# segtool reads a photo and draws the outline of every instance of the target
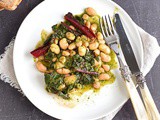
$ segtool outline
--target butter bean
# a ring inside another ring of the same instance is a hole
[[[102,66],[107,73],[110,69],[110,66],[108,65],[102,65]]]
[[[69,27],[73,30],[75,30],[75,27],[71,25]]]
[[[74,40],[75,39],[75,35],[73,33],[69,32],[68,33],[67,31],[66,36],[69,40]]]
[[[86,13],[91,16],[93,16],[97,14],[96,12],[93,8],[89,7],[85,9]]]
[[[54,66],[55,69],[59,69],[64,67],[64,64],[60,62],[56,62]]]
[[[68,47],[69,50],[72,50],[76,48],[76,44],[75,43],[71,43]]]
[[[63,65],[66,61],[66,57],[65,56],[61,56],[59,59],[59,60]]]
[[[64,56],[69,56],[70,54],[70,52],[68,51],[63,51],[62,54]]]
[[[90,27],[93,32],[95,32],[97,29],[97,24],[92,24],[91,27]]]
[[[77,76],[76,75],[72,75],[67,77],[66,78],[65,76],[64,81],[67,85],[74,84],[77,79]]]
[[[99,72],[102,73],[104,73],[105,72],[103,68],[99,68]]]
[[[103,62],[110,62],[111,61],[111,57],[108,55],[107,55],[102,52],[100,53],[101,59]]]
[[[110,78],[110,77],[107,73],[103,73],[98,76],[99,80],[109,80]]]
[[[44,56],[40,56],[39,55],[38,60],[44,60]]]
[[[82,44],[87,48],[89,46],[89,42],[86,41]]]
[[[86,27],[90,28],[91,27],[91,23],[88,21],[87,20],[85,24],[86,26]]]
[[[99,44],[105,44],[106,43],[105,40],[98,40]]]
[[[92,50],[96,50],[98,48],[99,44],[98,42],[93,42],[95,43],[91,43],[89,46],[89,49]]]
[[[84,46],[80,46],[78,49],[78,52],[80,56],[85,56],[86,52],[86,48]]]
[[[54,54],[59,54],[60,53],[60,49],[58,45],[54,44],[51,44],[50,48],[52,52],[56,53]]]
[[[84,20],[88,20],[89,18],[90,17],[86,14],[85,13],[82,17]]]
[[[68,39],[65,38],[61,39],[59,43],[61,48],[65,50],[66,48],[67,50],[68,44],[67,40]]]
[[[60,91],[64,89],[66,87],[65,84],[62,84],[58,87],[58,91],[59,89]]]
[[[70,70],[65,68],[63,68],[55,70],[58,72],[56,73],[63,74],[69,74],[70,72]]]
[[[55,56],[52,60],[52,62],[55,62],[57,59]]]
[[[111,50],[110,49],[107,45],[103,44],[100,44],[99,46],[99,50],[105,53],[106,54],[110,54]]]
[[[82,46],[82,41],[77,41],[76,44],[77,48],[78,47]]]
[[[70,72],[70,70],[65,68],[62,69],[64,75],[65,74],[69,74]]]
[[[41,72],[46,72],[47,70],[46,66],[44,66],[41,62],[37,62],[36,64],[36,68]]]
[[[73,50],[70,51],[70,56],[73,56],[77,53]]]
[[[93,86],[95,89],[99,89],[100,87],[100,82],[95,82],[94,81]]]
[[[99,40],[103,40],[103,36],[101,32],[98,32],[97,35],[97,39]]]
[[[94,61],[95,66],[97,66],[101,65],[101,61],[97,61],[95,58]]]
[[[94,50],[95,57],[96,56],[100,55],[100,51],[101,50],[98,49]]]

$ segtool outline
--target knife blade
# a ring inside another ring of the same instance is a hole
[[[126,61],[128,66],[129,66],[130,70],[131,70],[132,74],[136,74],[140,72],[141,72],[137,63],[137,61],[135,57],[134,53],[130,44],[127,36],[123,26],[119,15],[117,14],[115,14],[116,21],[115,24],[117,33],[118,33],[120,45]]]

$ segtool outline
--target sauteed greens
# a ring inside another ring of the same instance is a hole
[[[107,84],[114,83],[115,77],[111,70],[117,68],[117,63],[115,59],[115,55],[113,51],[106,45],[101,32],[99,28],[99,20],[100,18],[94,9],[89,7],[85,9],[84,13],[77,15],[73,16],[70,12],[64,16],[66,21],[60,23],[52,26],[52,33],[48,34],[43,30],[41,35],[42,40],[38,44],[35,50],[31,52],[35,59],[35,63],[38,70],[44,74],[45,81],[46,85],[46,89],[48,92],[56,94],[60,96],[64,99],[70,99],[70,93],[74,91],[78,91],[82,94],[86,91],[91,89],[98,90],[103,86]]]

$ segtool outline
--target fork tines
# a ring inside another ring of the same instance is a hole
[[[102,33],[105,39],[107,44],[111,44],[111,43],[115,42],[117,35],[117,34],[114,27],[112,20],[112,18],[108,15],[104,15],[106,16],[102,16],[102,18],[100,20],[100,25]]]
[[[107,15],[103,16],[102,17],[100,24],[103,34],[105,34],[107,38],[108,37],[111,35],[114,35],[115,33],[115,31],[113,23],[110,16],[109,15],[105,16]],[[105,30],[105,31],[104,32],[104,30]]]

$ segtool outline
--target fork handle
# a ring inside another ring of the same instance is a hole
[[[145,103],[146,109],[149,116],[150,120],[160,120],[160,115],[158,110],[155,104],[150,92],[148,88],[146,83],[144,83],[144,87],[142,88],[141,86],[140,89],[144,103]]]
[[[124,79],[126,86],[127,89],[132,103],[134,109],[138,120],[149,120],[148,117],[146,110],[142,101],[138,92],[134,83],[133,82],[132,77],[131,79],[131,74],[128,66],[124,65],[124,64],[119,56],[118,58],[117,56],[120,65],[120,69],[122,76]]]

